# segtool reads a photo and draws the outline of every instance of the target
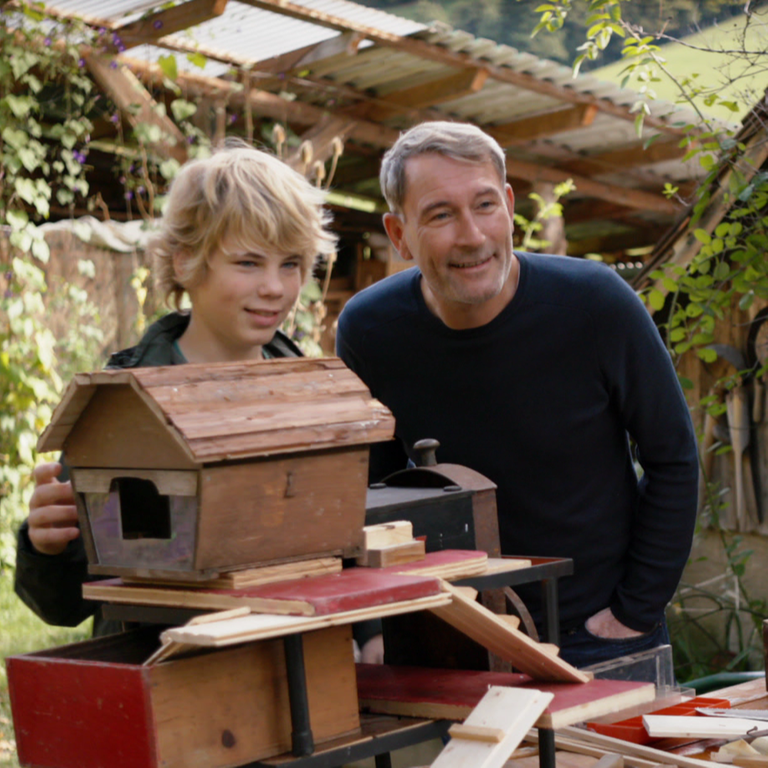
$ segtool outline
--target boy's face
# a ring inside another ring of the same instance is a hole
[[[201,282],[188,290],[192,305],[192,317],[188,331],[194,336],[198,352],[202,352],[205,362],[260,358],[261,347],[269,342],[296,302],[302,286],[301,258],[297,256],[265,252],[261,247],[252,250],[218,249],[208,258],[206,272]]]

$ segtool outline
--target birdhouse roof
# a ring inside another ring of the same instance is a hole
[[[71,435],[77,433],[79,421],[91,404],[100,401],[99,417],[105,432],[110,430],[109,420],[120,418],[119,407],[127,395],[138,408],[139,419],[159,420],[184,455],[193,465],[300,451],[365,444],[390,439],[394,432],[394,419],[390,411],[372,396],[362,381],[337,358],[311,359],[291,359],[211,364],[189,364],[163,367],[111,370],[75,375],[37,445],[40,451],[64,450]]]

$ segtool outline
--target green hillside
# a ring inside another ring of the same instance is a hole
[[[697,98],[697,103],[703,112],[730,121],[740,118],[753,105],[768,86],[768,9],[763,8],[761,12],[754,13],[749,24],[744,16],[729,20],[685,38],[681,42],[663,45],[661,53],[670,72],[679,78],[689,76],[702,86],[710,87]],[[617,62],[601,68],[591,69],[590,74],[603,80],[612,80],[620,83],[625,75],[623,62]],[[662,81],[651,84],[658,98],[670,101],[679,101],[680,91],[673,81],[662,77]],[[740,108],[734,113],[722,105],[709,106],[705,103],[706,95],[714,88],[721,99],[736,102]],[[634,78],[627,82],[627,87],[640,88]]]

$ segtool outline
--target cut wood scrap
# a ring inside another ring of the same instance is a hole
[[[624,759],[622,755],[614,753],[607,753],[599,759],[594,768],[624,768]]]
[[[713,717],[658,715],[643,715],[643,724],[650,737],[656,738],[679,737],[706,738],[735,738],[746,735],[750,731],[764,730],[766,722],[733,717]]]
[[[556,735],[556,745],[559,737],[594,745],[599,746],[609,751],[617,752],[626,756],[638,757],[659,764],[665,764],[678,766],[682,768],[711,768],[711,762],[663,751],[652,747],[635,744],[611,737],[570,726],[562,728],[560,733]]]
[[[585,683],[590,677],[561,659],[541,650],[538,643],[512,627],[480,604],[465,597],[447,582],[443,581],[444,589],[453,595],[453,600],[448,606],[433,609],[433,613],[498,656],[510,662],[519,670],[538,680],[556,680]]]
[[[83,584],[83,597],[110,602],[221,610],[246,606],[253,612],[292,615],[323,615],[384,605],[388,603],[420,598],[440,592],[444,583],[436,578],[391,573],[386,571],[363,568],[349,568],[340,573],[238,589],[191,589],[186,586],[137,586],[124,584],[121,579],[111,579]]]
[[[189,588],[207,588],[238,589],[265,584],[335,573],[339,573],[342,569],[342,559],[338,557],[328,557],[305,560],[224,573],[216,578],[201,582],[184,581],[183,585]],[[130,584],[182,585],[180,581],[150,579],[125,576],[121,578],[125,584]]]
[[[357,664],[358,697],[361,707],[374,713],[414,717],[440,718],[460,720],[468,716],[484,695],[490,685],[540,690],[553,694],[554,698],[537,722],[536,726],[555,729],[591,718],[609,714],[655,698],[655,686],[651,683],[609,680],[592,680],[587,683],[552,683],[532,680],[528,675],[516,673],[379,665]]]
[[[421,540],[412,540],[410,541],[378,548],[372,548],[366,549],[363,555],[356,560],[358,565],[379,569],[392,566],[404,565],[409,563],[423,561],[425,557],[425,542]]]
[[[364,549],[372,549],[410,542],[413,540],[413,527],[411,521],[403,520],[363,527],[363,532],[364,540],[363,545]]]
[[[393,566],[390,570],[394,572],[437,577],[449,580],[454,580],[486,573],[488,558],[487,553],[473,550],[442,550],[436,552],[428,553],[423,560],[411,563],[406,566]]]
[[[492,686],[470,714],[463,725],[453,726],[450,732],[452,739],[432,764],[432,768],[501,768],[553,698],[552,694],[536,691]]]
[[[428,609],[449,602],[451,597],[444,592],[433,596],[323,616],[296,616],[257,614],[196,626],[187,626],[170,629],[163,632],[161,636],[162,641],[171,641],[206,647],[222,647],[235,644],[311,631],[322,628]]]

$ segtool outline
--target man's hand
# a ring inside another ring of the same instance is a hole
[[[586,621],[585,626],[588,632],[595,636],[607,639],[619,639],[635,637],[643,634],[624,625],[615,618],[609,606],[592,616]]]
[[[34,549],[43,554],[52,555],[60,554],[71,540],[77,538],[80,534],[74,496],[70,482],[62,483],[56,479],[63,469],[60,463],[52,462],[39,465],[32,471],[36,486],[30,501],[30,511],[28,519],[28,535]]]

